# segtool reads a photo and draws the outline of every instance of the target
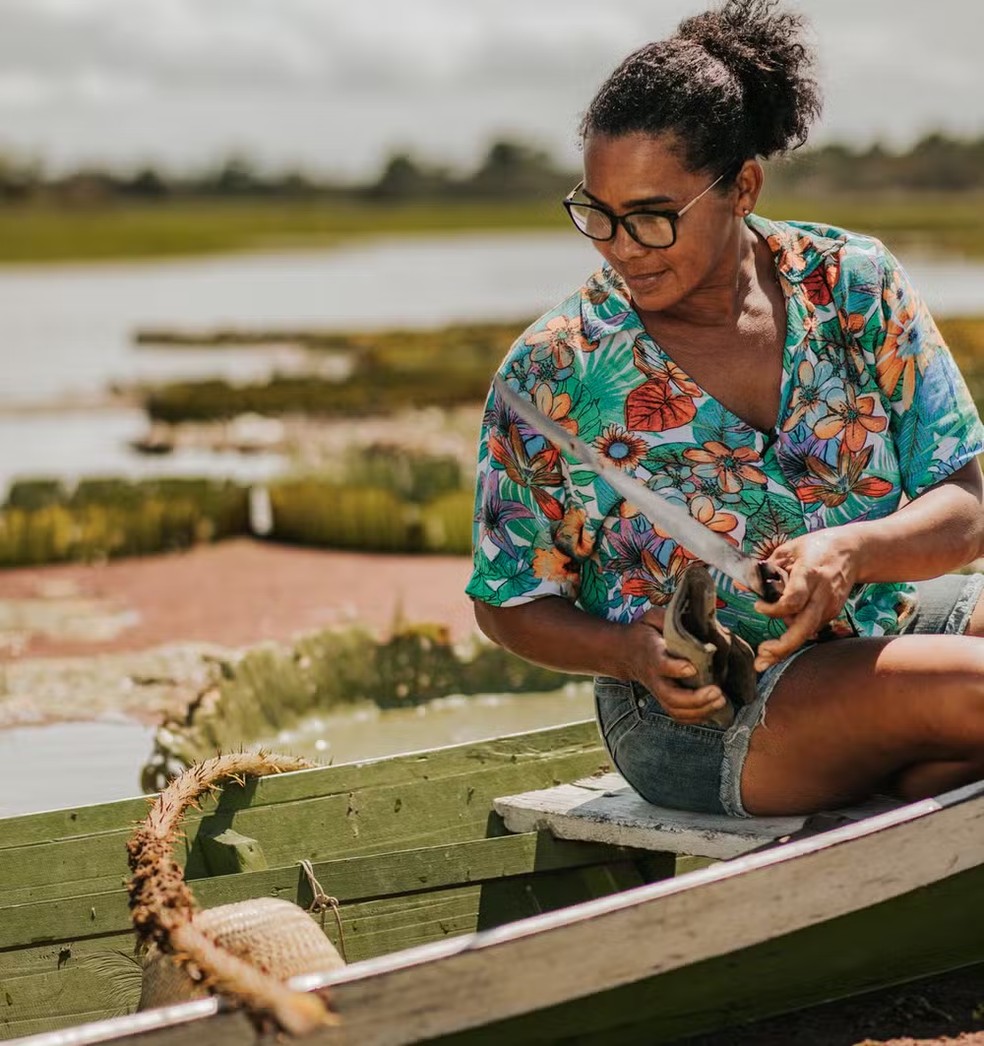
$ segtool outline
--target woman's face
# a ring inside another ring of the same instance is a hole
[[[610,265],[625,280],[636,308],[644,312],[658,312],[672,308],[698,289],[715,283],[719,272],[726,282],[729,270],[732,278],[736,255],[734,249],[740,226],[735,191],[722,195],[720,184],[696,202],[676,223],[676,242],[668,248],[649,248],[636,242],[620,223],[612,240],[592,242]],[[618,215],[641,210],[679,212],[713,182],[715,176],[688,170],[672,149],[672,137],[637,134],[615,137],[592,133],[584,140],[584,195],[591,201]]]

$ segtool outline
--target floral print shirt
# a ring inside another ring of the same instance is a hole
[[[772,432],[758,431],[711,397],[660,349],[643,327],[620,277],[605,265],[581,289],[532,325],[517,341],[498,371],[510,385],[617,466],[684,507],[698,520],[760,560],[793,536],[850,521],[881,518],[962,467],[984,449],[984,430],[971,397],[929,313],[898,262],[878,241],[823,225],[771,221],[752,215],[746,222],[771,248],[787,308],[779,416]],[[490,394],[481,431],[473,564],[467,594],[495,606],[510,606],[548,595],[567,597],[591,614],[617,622],[632,622],[654,605],[667,603],[690,555],[581,463],[560,453]],[[910,583],[878,583],[855,587],[834,630],[870,636],[896,633],[916,604]],[[715,571],[720,621],[754,645],[781,632],[785,625],[753,612],[754,594]]]

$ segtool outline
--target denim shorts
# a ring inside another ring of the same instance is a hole
[[[815,644],[808,644],[758,676],[757,699],[737,710],[733,724],[726,728],[700,724],[680,724],[668,716],[651,693],[637,682],[598,676],[594,686],[596,710],[602,738],[616,769],[643,798],[657,805],[698,812],[748,817],[741,800],[741,776],[752,732],[764,722],[767,702],[783,674],[800,654]],[[961,634],[966,631],[973,611],[984,588],[984,574],[958,574],[916,583],[919,603],[917,611],[904,630],[904,634]]]

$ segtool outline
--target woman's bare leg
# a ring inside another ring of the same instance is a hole
[[[984,776],[984,640],[970,636],[919,636],[884,639],[840,640],[809,649],[791,665],[770,697],[764,727],[754,730],[742,778],[742,800],[751,814],[806,813],[847,803],[892,787],[907,799],[929,794]]]

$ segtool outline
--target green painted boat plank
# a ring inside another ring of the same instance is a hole
[[[204,860],[209,873],[216,876],[266,869],[269,865],[262,848],[257,840],[249,838],[229,827],[214,834],[200,830],[198,836]]]
[[[515,875],[486,882],[470,882],[443,889],[422,889],[417,893],[345,904],[341,909],[345,955],[350,962],[494,926],[606,894],[628,885],[639,885],[644,879],[628,857],[610,874],[599,875],[596,866],[544,871],[533,876]],[[121,934],[72,943],[67,949],[54,946],[14,949],[0,954],[0,1035],[6,1036],[69,1026],[82,1021],[82,1012],[103,1014],[120,1006],[120,991],[111,978],[95,969],[92,958],[109,952],[126,953],[132,946],[132,936]],[[326,934],[341,948],[334,918],[330,912],[319,917]],[[127,998],[132,1006],[139,994],[135,983]],[[39,1024],[40,1014],[46,1014],[46,1020]],[[510,842],[508,838],[488,842]]]
[[[436,1040],[442,1046],[489,1046],[563,1042],[587,1046],[669,1042],[984,961],[984,940],[971,913],[979,909],[984,883],[984,868],[977,868],[877,905],[737,952],[606,992]]]
[[[381,762],[300,773],[248,782],[245,788],[227,788],[219,798],[217,807],[204,817],[204,827],[212,833],[229,827],[260,842],[269,864],[277,866],[301,860],[379,852],[462,841],[488,834],[490,799],[507,792],[547,786],[558,779],[569,779],[597,769],[601,754],[595,733],[589,741],[580,731],[568,730],[576,742],[558,751],[544,750],[543,737],[528,735]],[[127,876],[124,845],[133,828],[129,825],[117,831],[9,848],[3,852],[4,877],[0,883],[0,906],[110,890]],[[204,816],[190,816],[186,823],[188,879],[206,875],[205,864],[195,843]],[[299,785],[313,774],[326,775],[338,771],[336,783],[356,786],[352,790],[311,797],[309,787]],[[303,796],[246,808],[267,785],[289,786]],[[414,779],[395,775],[390,762],[412,763]]]
[[[109,993],[108,982],[84,967],[76,966],[50,973],[42,973],[29,977],[0,981],[0,1034],[9,1037],[15,1034],[24,1034],[23,1026],[42,1026],[55,1016],[64,1026],[111,1015],[115,1016],[135,1012],[140,990],[139,977],[135,976],[131,988],[124,997]]]
[[[89,956],[117,953],[124,955],[133,954],[135,941],[132,929],[128,926],[115,932],[88,938],[68,938],[58,941],[25,946],[0,952],[0,988],[11,979],[73,968]]]
[[[230,798],[235,790],[228,789],[225,806],[234,810],[250,803],[272,805],[315,796],[343,794],[366,786],[427,779],[436,775],[453,775],[484,764],[518,762],[591,752],[602,753],[594,721],[586,721],[509,737],[492,739],[365,762],[358,762],[265,778],[248,784],[234,801]],[[0,850],[119,830],[121,825],[133,825],[146,815],[147,797],[138,797],[114,802],[0,819]],[[203,804],[204,816],[214,809],[214,800],[206,799]]]
[[[635,855],[629,851],[604,845],[556,840],[548,833],[524,833],[444,846],[315,863],[312,870],[326,891],[343,903],[396,895],[408,895],[461,883],[479,883],[505,877],[620,862],[619,867]],[[11,948],[118,932],[130,925],[130,914],[124,889],[0,908],[0,954]],[[270,896],[285,898],[307,908],[313,899],[305,874],[297,864],[268,870],[231,874],[194,882],[195,898],[204,909],[251,897]]]

